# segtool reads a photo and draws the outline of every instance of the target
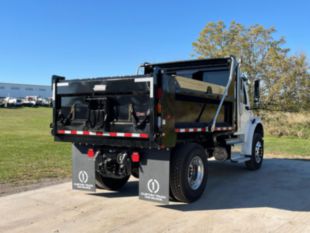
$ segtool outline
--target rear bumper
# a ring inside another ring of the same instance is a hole
[[[115,137],[97,136],[74,134],[55,134],[54,137],[55,141],[76,143],[82,145],[90,145],[103,146],[110,147],[133,148],[138,148],[143,149],[156,148],[156,150],[159,146],[152,138],[134,137]]]
[[[149,134],[145,133],[136,133],[124,132],[105,132],[91,131],[87,131],[69,130],[59,130],[58,129],[57,134],[64,135],[77,135],[90,136],[105,137],[109,137],[118,138],[116,137],[123,138],[136,138],[147,139],[149,138]]]

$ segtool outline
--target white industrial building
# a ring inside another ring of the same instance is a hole
[[[23,98],[27,96],[36,96],[45,98],[52,97],[51,86],[45,85],[38,85],[22,84],[2,83],[0,81],[0,97],[8,97]]]

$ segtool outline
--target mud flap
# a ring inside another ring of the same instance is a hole
[[[159,202],[163,204],[169,204],[169,185],[170,163],[170,151],[164,150],[148,150],[143,153],[142,159],[140,163],[139,176],[139,198],[145,200]]]
[[[87,155],[87,150],[88,148],[72,144],[72,188],[75,189],[80,190],[91,191],[95,192],[96,190],[95,168],[95,158],[89,158]]]

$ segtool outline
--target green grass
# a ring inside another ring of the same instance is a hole
[[[47,108],[21,108],[19,109],[0,109],[0,183],[16,183],[25,184],[34,182],[43,178],[60,178],[70,176],[71,170],[71,159],[70,144],[66,143],[55,143],[50,133],[49,125],[51,121],[51,109]]]
[[[271,153],[279,155],[295,155],[306,156],[310,156],[310,140],[308,139],[302,139],[294,137],[284,137],[266,136],[265,139],[265,152],[266,154]]]
[[[278,112],[264,111],[260,111],[260,115],[263,121],[266,134],[269,135],[281,137],[301,138],[302,139],[310,139],[310,111],[300,112]]]

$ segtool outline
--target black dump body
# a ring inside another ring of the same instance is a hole
[[[231,57],[222,59],[209,59],[144,65],[144,75],[73,80],[66,80],[62,77],[56,76],[52,77],[54,103],[53,108],[53,119],[52,130],[55,140],[86,144],[123,147],[146,148],[161,148],[172,147],[181,140],[206,141],[215,133],[222,134],[235,130],[233,126],[235,122],[235,84],[234,79],[231,85],[227,85],[231,71]],[[223,97],[224,101],[217,118],[215,128],[212,128],[212,123]],[[224,97],[225,89],[227,93]]]

